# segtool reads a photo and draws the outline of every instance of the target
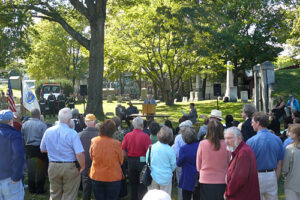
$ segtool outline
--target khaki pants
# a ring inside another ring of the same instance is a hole
[[[76,200],[78,196],[78,191],[80,184],[80,174],[78,169],[76,168],[75,163],[53,163],[49,163],[48,173],[50,184],[50,200]]]
[[[160,185],[156,182],[153,180],[152,181],[152,182],[150,186],[148,186],[148,190],[152,190],[156,189],[165,191],[167,193],[171,196],[172,190],[172,181],[167,185]]]

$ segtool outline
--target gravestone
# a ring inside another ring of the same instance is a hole
[[[194,92],[190,92],[190,97],[189,101],[191,102],[194,101],[194,97],[193,96]]]
[[[123,97],[122,96],[118,96],[117,98],[117,102],[120,103],[123,101]]]
[[[247,103],[248,101],[248,91],[242,91],[240,92],[241,96],[241,100],[243,103]]]
[[[107,97],[107,103],[112,103],[112,97],[113,96],[109,95]]]
[[[195,92],[194,95],[194,101],[198,101],[199,99],[199,92]]]
[[[229,98],[230,102],[237,102],[238,98],[237,93],[237,87],[235,86],[231,87],[230,88]]]
[[[182,100],[182,102],[187,102],[187,97],[183,97]]]
[[[233,76],[231,67],[227,67],[226,82],[226,89],[225,94],[223,99],[227,98],[225,97],[229,98],[229,101],[233,101],[230,98],[231,90],[230,92],[231,88],[232,86],[233,88]],[[232,65],[231,61],[227,61],[227,65],[230,66]]]

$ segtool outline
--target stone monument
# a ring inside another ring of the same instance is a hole
[[[187,102],[187,97],[183,97],[182,100],[182,102]]]
[[[112,97],[113,96],[109,95],[107,97],[107,103],[112,103]]]
[[[240,92],[241,96],[241,100],[243,103],[247,103],[248,101],[248,91],[242,91]]]
[[[236,101],[237,99],[237,94],[236,96],[233,90],[233,93],[231,93],[231,89],[233,86],[233,79],[232,70],[230,66],[232,66],[232,65],[231,61],[227,61],[227,64],[228,68],[227,66],[226,82],[226,89],[225,94],[223,99],[228,98],[230,102],[231,101]],[[230,98],[232,95],[233,99]],[[232,89],[234,90],[238,91],[236,89]]]
[[[193,96],[194,92],[193,93],[191,90],[190,95],[189,101],[191,102],[194,101],[194,96],[193,98],[194,94]]]
[[[144,101],[147,97],[147,88],[141,88],[141,95],[140,99]]]
[[[267,113],[272,109],[273,103],[272,94],[275,81],[274,65],[271,62],[267,61],[259,65],[254,66],[254,103],[257,110],[258,111],[263,111]]]
[[[199,100],[198,96],[199,98],[199,92],[195,92],[194,97],[194,101],[198,101]]]

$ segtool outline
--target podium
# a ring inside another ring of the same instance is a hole
[[[154,115],[155,113],[155,104],[142,104],[142,113],[143,115],[147,115],[151,114]]]

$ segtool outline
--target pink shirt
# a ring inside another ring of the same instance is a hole
[[[196,159],[197,170],[200,174],[199,181],[200,183],[209,184],[225,184],[225,177],[230,160],[231,154],[228,150],[227,152],[225,141],[223,140],[220,141],[221,146],[219,150],[217,152],[214,148],[214,145],[208,140],[207,139],[200,142],[197,153],[197,161]]]

